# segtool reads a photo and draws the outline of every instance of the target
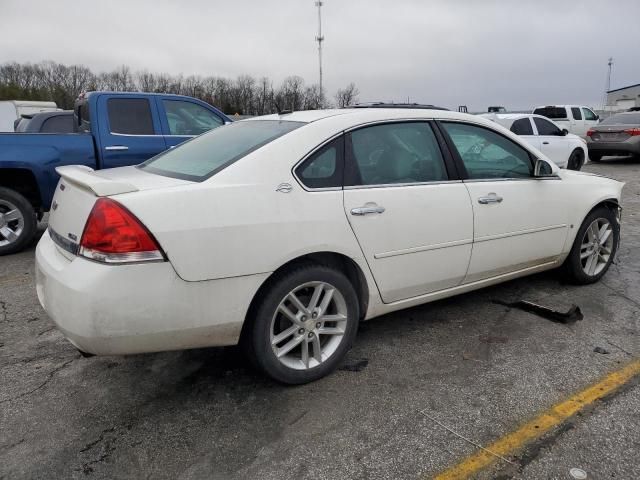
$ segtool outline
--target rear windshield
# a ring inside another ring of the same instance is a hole
[[[621,114],[615,114],[605,119],[600,122],[601,125],[640,125],[640,113],[623,113]]]
[[[234,123],[218,128],[184,143],[178,148],[169,150],[147,161],[138,167],[144,170],[161,175],[195,181],[203,181],[253,151],[290,132],[302,126],[304,122],[269,120],[257,120]]]
[[[565,107],[544,107],[535,109],[533,113],[552,119],[567,119],[567,112]]]

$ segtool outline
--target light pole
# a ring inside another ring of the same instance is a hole
[[[322,42],[324,41],[324,37],[322,34],[321,9],[323,2],[321,1],[316,1],[315,5],[318,9],[318,34],[315,38],[318,43],[319,72],[319,88],[320,104],[321,108],[324,104],[323,85],[322,58]]]

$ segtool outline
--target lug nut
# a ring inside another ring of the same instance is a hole
[[[313,312],[312,314],[312,318],[314,319],[317,318],[317,312]]]
[[[303,322],[307,320],[307,317],[304,315],[302,315],[300,320]]]
[[[304,328],[300,328],[298,331],[298,333],[302,335],[303,334],[305,333],[305,329]]]
[[[314,336],[313,333],[314,332],[309,332],[308,337],[311,338]]]
[[[316,324],[316,328],[320,328],[321,326],[321,322],[317,322]]]

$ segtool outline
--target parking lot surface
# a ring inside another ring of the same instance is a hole
[[[430,478],[478,451],[477,445],[488,445],[555,404],[637,359],[640,353],[639,325],[640,291],[640,162],[622,159],[585,166],[585,170],[625,181],[621,246],[615,263],[601,282],[584,288],[565,284],[552,271],[382,317],[362,324],[356,343],[340,371],[314,383],[297,387],[283,387],[251,371],[233,347],[119,357],[82,357],[57,331],[37,302],[34,286],[34,249],[0,259],[0,479],[31,478],[335,479],[342,478],[369,479]],[[640,386],[633,380],[514,456],[509,456],[478,475],[482,478],[570,478],[569,469],[580,468],[591,478],[638,478],[640,474]],[[576,303],[584,314],[584,319],[570,324],[555,323],[536,315],[497,304],[492,301],[527,300],[564,311]]]

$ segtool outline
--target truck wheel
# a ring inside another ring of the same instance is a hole
[[[306,264],[294,268],[279,275],[260,299],[252,315],[242,344],[252,363],[273,379],[286,384],[302,384],[318,379],[332,372],[344,357],[356,336],[359,317],[358,297],[351,283],[344,274],[329,267],[313,264]]]
[[[582,150],[577,147],[571,154],[569,158],[567,168],[571,170],[580,171],[584,163],[584,154]]]
[[[594,162],[600,162],[602,158],[602,154],[596,153],[591,153],[590,151],[589,155],[589,159]]]
[[[32,206],[28,200],[20,194],[12,190],[6,188],[0,187],[0,256],[18,252],[28,245],[32,240],[36,232],[37,226],[36,215]]]

